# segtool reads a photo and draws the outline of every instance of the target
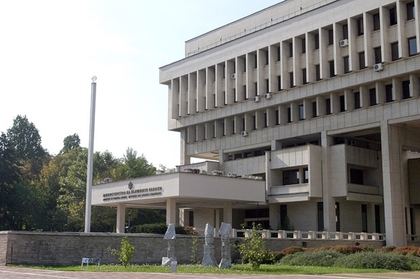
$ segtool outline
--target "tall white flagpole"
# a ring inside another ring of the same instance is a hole
[[[93,169],[93,161],[94,139],[95,117],[96,93],[96,76],[93,76],[91,86],[91,96],[90,119],[89,139],[88,156],[87,171],[86,194],[86,198],[85,221],[85,233],[90,232],[91,226],[91,209],[92,191]]]

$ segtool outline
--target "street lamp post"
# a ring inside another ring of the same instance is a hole
[[[86,198],[85,221],[85,233],[90,232],[91,224],[91,209],[92,191],[93,169],[93,160],[94,138],[95,116],[96,94],[96,76],[93,76],[91,86],[91,96],[90,119],[89,137],[88,158],[87,171],[86,194]]]

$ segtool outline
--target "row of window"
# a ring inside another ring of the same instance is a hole
[[[297,102],[287,105],[283,105],[263,111],[259,111],[229,119],[220,120],[201,125],[201,129],[197,126],[193,126],[186,129],[187,133],[187,143],[234,134],[241,132],[247,133],[251,130],[256,130],[274,125],[271,124],[279,125],[335,113],[344,112],[353,109],[358,109],[369,106],[374,106],[383,103],[387,103],[403,99],[408,99],[413,97],[413,93],[410,84],[410,79],[386,83],[380,87],[375,86],[367,89],[363,97],[361,92],[356,90],[348,91],[347,95],[343,94],[317,98],[309,102],[305,101]]]

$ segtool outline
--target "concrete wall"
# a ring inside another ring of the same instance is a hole
[[[119,249],[122,237],[127,236],[130,242],[135,247],[135,251],[131,263],[144,264],[144,263],[155,264],[160,264],[162,256],[166,256],[167,242],[163,239],[163,235],[143,234],[88,233],[48,233],[4,231],[0,233],[0,265],[11,264],[46,265],[80,265],[82,257],[100,258],[102,264],[114,263],[118,263],[118,259],[110,254],[108,247]],[[292,246],[301,246],[305,241],[308,248],[330,245],[355,245],[354,241],[303,240],[293,240],[267,239],[267,247],[273,251],[280,251],[285,248]],[[175,254],[179,263],[183,264],[187,264],[191,262],[192,240],[191,236],[177,235],[175,243]],[[196,258],[201,260],[203,253],[204,237],[199,237]],[[215,259],[220,262],[221,248],[220,238],[215,238]],[[359,243],[373,246],[379,248],[386,244],[384,241],[358,241]],[[232,248],[232,260],[237,262],[239,255]],[[238,239],[231,239],[231,245],[240,240]]]

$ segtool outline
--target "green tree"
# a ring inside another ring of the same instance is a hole
[[[67,152],[75,148],[81,147],[80,146],[80,139],[78,135],[78,134],[75,133],[75,134],[67,136],[63,141],[63,145],[64,145],[60,152],[60,154],[66,153]]]
[[[113,249],[109,247],[108,248],[112,255],[117,256],[123,266],[126,267],[128,266],[132,257],[134,253],[134,246],[130,244],[130,243],[127,237],[123,237],[121,241],[121,246],[120,250],[114,249]]]
[[[249,232],[249,236],[244,238],[237,246],[238,250],[241,255],[243,260],[251,264],[252,269],[259,269],[260,265],[269,259],[270,255],[269,251],[266,247],[265,239],[262,237],[262,233],[258,231],[261,230],[261,226],[253,223],[252,228]]]
[[[156,169],[153,165],[148,163],[147,159],[142,154],[139,158],[136,154],[138,153],[131,148],[128,148],[122,160],[122,163],[116,171],[114,176],[116,180],[121,180],[133,178],[137,178],[146,176],[155,175],[156,173]]]

